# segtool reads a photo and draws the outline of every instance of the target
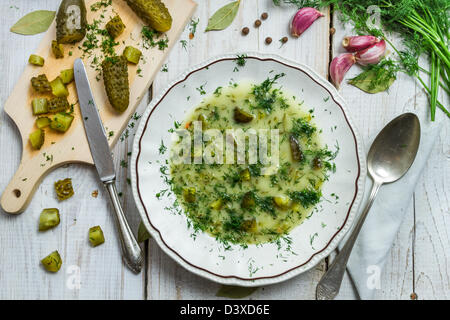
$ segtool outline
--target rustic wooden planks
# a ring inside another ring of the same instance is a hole
[[[108,203],[93,168],[83,165],[70,165],[54,172],[44,179],[26,213],[16,217],[0,213],[0,298],[66,299],[213,299],[219,285],[189,273],[169,259],[151,239],[148,244],[147,272],[136,277],[123,266]],[[418,185],[381,277],[381,288],[374,297],[381,299],[409,299],[414,289],[420,299],[448,299],[450,290],[449,244],[450,224],[450,201],[445,191],[449,189],[450,173],[448,163],[450,158],[449,131],[448,125],[443,128],[424,173]],[[295,12],[295,7],[273,8],[271,1],[243,0],[237,19],[226,31],[203,33],[208,18],[221,4],[215,1],[201,1],[194,15],[200,22],[194,39],[189,41],[187,28],[180,39],[188,40],[187,52],[177,41],[167,61],[168,71],[159,73],[154,83],[154,90],[156,94],[186,68],[207,58],[227,52],[260,51],[279,54],[311,66],[323,75],[327,74],[327,58],[330,47],[333,56],[340,52],[340,42],[343,36],[351,33],[350,28],[343,28],[334,16],[332,24],[337,29],[330,45],[328,37],[329,18],[322,18],[298,40],[291,39],[280,49],[278,39],[287,34],[288,17]],[[401,75],[388,94],[368,95],[344,83],[341,90],[352,110],[352,116],[366,144],[369,144],[378,131],[392,118],[409,107],[427,111],[426,98],[419,86],[411,78]],[[0,40],[9,45],[0,47],[0,73],[5,75],[0,84],[0,103],[2,107],[18,78],[29,55],[37,46],[42,36],[25,37],[9,33],[9,27],[20,17],[31,10],[44,9],[55,10],[57,6],[53,0],[45,0],[37,2],[13,0],[1,2],[0,11],[10,13],[0,16]],[[327,266],[323,261],[316,268],[287,282],[259,289],[249,298],[254,299],[313,299],[316,285]],[[21,141],[12,121],[1,111],[0,116],[0,149],[9,151],[0,153],[0,190],[3,190],[20,160]],[[125,210],[135,231],[140,220],[126,179],[130,176],[126,167],[134,130],[131,120],[128,137],[120,138],[113,151],[118,171],[118,188],[121,192]],[[59,206],[63,220],[57,230],[37,234],[37,220],[42,207]],[[77,193],[71,200],[59,204],[54,199],[52,184],[56,179],[73,177]],[[65,268],[55,275],[45,273],[37,262],[55,248],[61,251]],[[86,234],[88,227],[101,224],[107,238],[106,245],[93,249],[88,246]],[[81,272],[81,289],[68,289],[67,282],[73,274],[67,274],[69,265],[79,265]],[[346,277],[338,299],[356,299],[350,282]],[[257,30],[251,26],[263,11],[269,12],[269,19]],[[149,99],[147,95],[137,109],[138,114],[142,113]],[[243,26],[250,27],[250,34],[244,38],[239,33]],[[273,37],[272,46],[266,46],[263,39],[267,36]],[[93,190],[99,190],[98,199],[90,196]],[[359,71],[355,67],[349,77]]]

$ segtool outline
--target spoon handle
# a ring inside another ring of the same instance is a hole
[[[318,284],[316,290],[316,300],[330,300],[335,298],[339,291],[346,268],[347,263],[355,242],[367,215],[372,205],[382,183],[377,181],[374,181],[368,203],[363,211],[347,241],[332,263],[328,270],[321,279]]]

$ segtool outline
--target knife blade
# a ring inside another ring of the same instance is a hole
[[[116,225],[118,230],[123,259],[127,266],[135,273],[139,273],[143,265],[143,253],[130,228],[121,206],[115,184],[115,177],[116,177],[112,155],[110,151],[105,131],[90,87],[89,80],[85,67],[82,60],[78,58],[74,63],[74,74],[79,103],[86,134],[89,146],[94,163],[100,178],[108,192],[114,209]]]
[[[106,135],[90,86],[88,76],[83,63],[82,59],[76,59],[74,63],[74,75],[82,117],[92,157],[96,168],[102,182],[114,180],[116,176],[113,161]]]

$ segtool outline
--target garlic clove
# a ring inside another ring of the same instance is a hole
[[[291,28],[291,36],[298,37],[309,28],[314,21],[320,17],[324,16],[322,13],[314,8],[309,7],[305,7],[298,10],[291,21],[290,30]]]
[[[355,52],[360,51],[367,48],[380,41],[377,37],[369,35],[365,35],[361,36],[353,36],[345,37],[342,42],[343,47],[349,52]]]
[[[340,84],[342,81],[345,75],[350,68],[356,61],[355,56],[351,53],[344,53],[334,58],[331,63],[329,68],[330,76],[335,87],[339,89]]]
[[[384,39],[382,39],[382,40],[363,50],[358,52],[355,54],[356,62],[361,65],[364,66],[371,64],[375,64],[379,63],[381,59],[385,56],[386,48],[386,43]]]

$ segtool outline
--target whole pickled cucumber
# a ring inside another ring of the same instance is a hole
[[[110,102],[113,108],[119,112],[123,112],[128,108],[129,102],[129,93],[128,70],[127,59],[123,56],[118,56],[114,57],[110,57],[106,58],[102,63],[103,78],[107,95]]]
[[[172,23],[172,18],[168,10],[164,4],[159,0],[125,0],[130,7],[144,22],[157,31],[161,32],[165,32],[171,29]]]
[[[85,37],[86,31],[87,22],[86,17],[86,9],[85,4],[83,0],[63,0],[58,10],[57,17],[56,15],[57,29],[56,34],[57,42],[62,44],[75,43],[81,41]]]

